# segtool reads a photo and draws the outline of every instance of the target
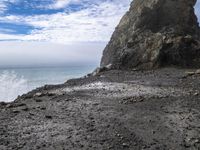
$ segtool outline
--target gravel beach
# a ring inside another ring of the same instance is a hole
[[[47,150],[121,150],[157,150],[196,150],[200,149],[200,80],[200,74],[195,70],[191,70],[171,68],[165,68],[152,71],[141,71],[111,70],[100,73],[95,76],[84,77],[79,79],[73,79],[68,81],[64,84],[55,86],[47,86],[37,89],[17,98],[14,102],[8,103],[0,103],[0,150],[32,150],[36,149]]]

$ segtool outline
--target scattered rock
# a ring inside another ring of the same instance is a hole
[[[34,116],[35,114],[31,112],[29,114],[30,116]]]
[[[38,92],[39,93],[35,93],[34,96],[35,97],[41,97],[45,95],[46,94],[42,93]]]
[[[12,112],[16,114],[21,112],[18,110],[13,110]]]
[[[77,91],[73,93],[67,93],[64,95],[58,95],[54,98],[48,96],[48,91],[60,90],[62,91],[72,86],[63,84],[61,88],[56,89],[56,87],[47,91],[45,97],[33,97],[30,99],[23,99],[17,100],[9,105],[10,109],[5,108],[3,112],[4,107],[0,108],[0,145],[8,145],[9,149],[16,149],[16,145],[19,150],[24,141],[26,144],[22,149],[35,149],[37,144],[39,149],[81,149],[81,144],[85,147],[82,149],[105,149],[107,148],[119,150],[124,149],[182,149],[188,149],[183,145],[184,141],[180,137],[184,138],[184,135],[188,135],[193,140],[186,141],[191,149],[199,146],[198,140],[199,124],[199,94],[195,98],[192,94],[199,93],[199,81],[194,78],[189,78],[181,82],[178,78],[186,70],[175,70],[170,68],[166,70],[156,70],[155,73],[145,72],[140,72],[112,70],[101,73],[105,76],[107,82],[112,82],[113,88],[116,84],[116,89],[104,90],[94,89]],[[86,79],[79,79],[75,82],[77,86],[103,80],[98,76],[96,77],[90,77]],[[43,103],[36,103],[34,99],[41,99]],[[20,112],[13,113],[12,110],[19,110]],[[134,94],[139,91],[140,97]],[[117,89],[120,84],[121,91]],[[99,96],[95,96],[96,92],[98,92]],[[166,73],[170,74],[166,78]],[[169,97],[165,97],[166,93]],[[164,94],[165,98],[161,98]],[[118,102],[120,99],[120,105]],[[14,140],[16,137],[17,141]],[[9,144],[6,143],[8,140]]]
[[[23,111],[28,111],[30,109],[27,107],[22,108]]]
[[[46,110],[46,107],[40,107],[41,110]]]
[[[0,102],[0,106],[6,106],[7,104],[8,103],[2,102]]]
[[[122,146],[126,148],[130,147],[129,146],[129,144],[125,143],[123,143]]]
[[[193,71],[189,71],[185,72],[186,75],[181,78],[186,78],[190,76],[199,75],[200,73],[200,68],[199,70]]]
[[[51,96],[49,97],[54,96],[57,94],[49,92],[48,91],[47,96]]]
[[[36,98],[34,100],[37,102],[42,102],[44,100]]]
[[[45,118],[50,119],[52,119],[52,116],[50,115],[45,115]]]
[[[198,96],[199,94],[200,93],[196,92],[195,91],[194,96]]]
[[[6,108],[13,108],[15,106],[12,104],[8,104],[7,103]]]
[[[187,76],[191,76],[195,75],[195,72],[189,71],[191,72],[185,72]]]
[[[195,70],[197,71],[194,73],[199,74],[200,74],[200,69],[197,69],[199,70]]]

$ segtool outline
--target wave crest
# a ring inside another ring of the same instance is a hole
[[[27,92],[28,92],[28,86],[27,81],[23,76],[19,76],[13,71],[5,71],[0,74],[0,101],[5,101],[7,102],[12,101],[19,95],[21,95]]]

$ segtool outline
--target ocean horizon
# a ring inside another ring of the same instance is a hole
[[[33,66],[29,67],[25,66],[11,67],[0,67],[0,102],[9,102],[14,101],[17,97],[26,93],[36,88],[46,85],[52,85],[61,84],[65,82],[70,79],[75,78],[81,77],[91,72],[95,69],[96,66],[92,65],[84,65],[82,66],[78,65],[76,66]]]

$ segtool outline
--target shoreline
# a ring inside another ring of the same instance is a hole
[[[200,91],[199,87],[200,83],[200,74],[192,74],[195,70],[187,69],[165,68],[161,69],[148,71],[128,71],[112,70],[99,73],[95,76],[91,76],[77,79],[72,79],[63,84],[57,85],[50,85],[39,88],[17,98],[14,102],[8,103],[1,103],[0,108],[0,149],[4,150],[15,149],[27,150],[32,149],[50,150],[57,149],[84,150],[89,149],[112,149],[114,150],[127,149],[141,150],[142,149],[152,150],[157,149],[174,149],[179,150],[200,148]]]

